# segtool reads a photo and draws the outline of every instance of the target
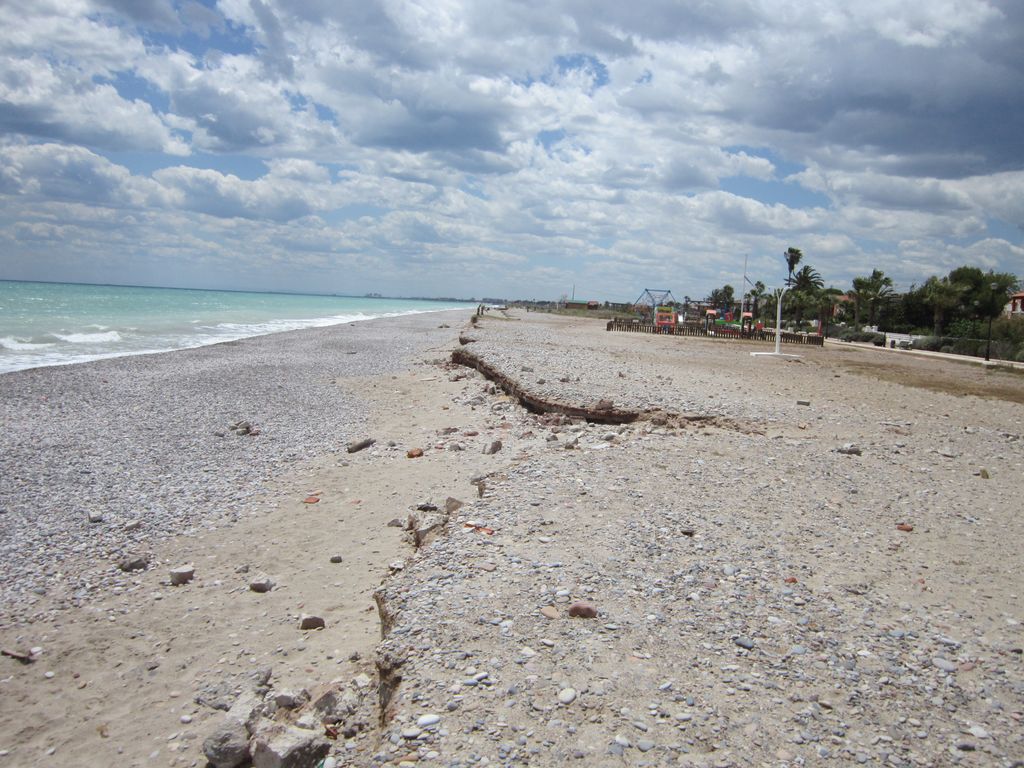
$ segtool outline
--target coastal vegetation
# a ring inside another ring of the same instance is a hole
[[[879,269],[873,269],[870,274],[854,277],[847,288],[829,285],[818,270],[804,260],[803,251],[790,247],[784,254],[788,274],[782,314],[784,326],[794,330],[816,331],[845,340],[884,343],[886,332],[912,336],[914,348],[981,356],[990,353],[992,358],[1024,361],[1024,317],[1005,317],[1004,309],[1011,294],[1020,289],[1021,280],[1011,273],[986,271],[975,265],[962,265],[944,275],[935,275],[901,293],[895,289],[892,278]],[[710,292],[704,301],[711,306],[728,311],[739,311],[741,305],[753,313],[755,321],[773,325],[776,313],[776,297],[758,280],[745,296],[737,297],[733,286],[725,285]]]

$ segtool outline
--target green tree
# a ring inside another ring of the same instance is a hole
[[[792,283],[794,270],[801,260],[803,255],[801,250],[793,247],[789,247],[783,256],[785,256],[788,270],[787,285]]]
[[[835,312],[835,308],[839,297],[843,295],[843,290],[833,287],[819,289],[816,294],[816,305],[821,333],[826,336],[828,325]]]
[[[922,287],[925,300],[933,310],[933,336],[941,336],[946,312],[955,307],[959,306],[966,286],[954,282],[948,277],[939,278],[931,275]]]
[[[792,311],[794,320],[798,323],[802,322],[805,313],[818,314],[819,294],[824,284],[822,277],[812,266],[806,264],[791,276],[791,283],[792,287],[790,291],[791,298],[789,306]]]
[[[716,309],[723,309],[726,311],[730,311],[735,300],[733,286],[727,284],[721,288],[717,288],[713,290],[706,300]]]
[[[754,283],[753,288],[747,293],[751,301],[751,308],[750,310],[755,321],[759,318],[759,312],[767,290],[765,284],[759,280]]]
[[[874,326],[878,311],[882,302],[894,295],[892,279],[884,274],[881,270],[875,269],[870,276],[853,278],[853,292],[855,299],[855,324],[859,329],[862,310],[867,308],[869,317],[868,325]]]

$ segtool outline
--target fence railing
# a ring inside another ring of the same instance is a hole
[[[775,329],[767,329],[747,331],[731,328],[714,327],[708,330],[702,325],[657,326],[652,323],[637,322],[620,320],[612,320],[607,323],[607,331],[659,334],[681,336],[706,337],[725,340],[732,339],[775,343]],[[802,334],[783,331],[781,335],[781,343],[817,346],[823,346],[824,338],[815,334]]]

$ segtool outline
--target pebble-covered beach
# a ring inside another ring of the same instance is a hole
[[[1020,482],[1024,461],[1024,378],[1015,373],[849,346],[785,349],[799,358],[754,358],[771,347],[721,340],[608,333],[599,321],[517,312],[489,312],[473,326],[465,315],[386,321],[256,340],[243,358],[232,347],[83,367],[69,393],[82,414],[101,407],[94,388],[108,365],[125,405],[134,380],[170,379],[161,396],[186,395],[160,413],[154,398],[96,451],[122,462],[94,487],[75,476],[104,462],[82,460],[90,439],[62,449],[52,418],[37,433],[52,440],[51,460],[19,459],[18,506],[6,502],[25,527],[26,487],[77,482],[85,499],[62,519],[56,502],[41,517],[68,562],[99,562],[77,575],[95,586],[78,595],[53,574],[29,582],[14,569],[4,575],[11,606],[34,616],[0,634],[4,648],[39,650],[28,665],[8,659],[0,700],[23,723],[0,730],[0,754],[21,764],[56,755],[77,766],[72,744],[127,765],[415,765],[1014,766],[1024,760]],[[143,543],[153,556],[144,569],[125,573],[114,560]],[[42,393],[27,372],[13,391],[40,414]],[[24,537],[5,541],[13,557],[45,569],[45,554],[16,552]],[[100,505],[104,487],[133,494],[136,504]],[[198,511],[181,520],[162,477]],[[489,371],[498,381],[449,360],[456,349]],[[26,452],[33,429],[27,421],[11,444]],[[100,425],[79,414],[75,429],[98,435]],[[241,419],[261,433],[250,437],[228,429]],[[161,520],[159,537],[141,539],[150,520]],[[564,414],[582,408],[597,416],[589,421]],[[188,571],[178,587],[173,565]]]
[[[264,336],[171,353],[117,358],[84,364],[33,369],[0,375],[0,609],[2,623],[18,623],[37,616],[44,595],[46,610],[83,603],[92,592],[125,585],[125,574],[116,566],[125,558],[150,553],[153,542],[226,524],[245,512],[245,502],[271,477],[297,462],[345,445],[366,420],[365,408],[336,384],[345,377],[379,375],[402,368],[410,355],[446,342],[451,333],[437,327],[466,320],[466,312],[442,312]]]

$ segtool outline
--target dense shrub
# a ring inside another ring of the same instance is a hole
[[[944,337],[929,336],[916,339],[912,342],[912,348],[922,350],[979,357],[984,357],[988,343],[988,339]],[[991,359],[1019,360],[1024,350],[1024,342],[1019,343],[1012,341],[993,338],[991,344]]]
[[[911,346],[914,349],[918,349],[928,351],[943,351],[943,337],[927,336],[919,338],[913,340]]]
[[[844,341],[880,344],[884,344],[884,334],[867,331],[860,331],[852,329],[845,329],[837,336],[840,340]]]

